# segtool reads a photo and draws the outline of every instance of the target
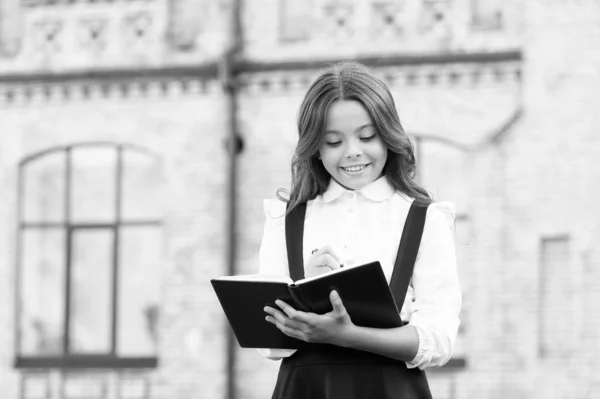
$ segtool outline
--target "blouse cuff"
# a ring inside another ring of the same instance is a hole
[[[256,350],[265,357],[272,360],[282,360],[280,359],[285,358],[289,357],[295,353],[297,351],[294,349],[273,349],[261,348]]]
[[[412,361],[406,362],[407,368],[419,368],[422,370],[426,368],[431,361],[432,357],[431,355],[434,347],[434,339],[432,335],[428,330],[421,327],[417,325],[411,324],[416,330],[418,335],[418,341],[419,341],[417,353]]]

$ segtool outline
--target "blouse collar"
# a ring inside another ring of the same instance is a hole
[[[359,190],[354,190],[355,192],[359,192],[366,198],[376,202],[380,202],[384,201],[393,195],[395,191],[393,187],[390,184],[386,176],[382,176]],[[328,187],[323,195],[323,200],[326,202],[330,202],[338,198],[344,193],[352,191],[343,187],[331,177]]]

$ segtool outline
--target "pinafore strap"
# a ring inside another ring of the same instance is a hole
[[[390,288],[397,305],[401,307],[404,302],[413,271],[424,227],[428,204],[423,201],[415,200],[411,205],[405,222],[391,279]],[[304,278],[303,249],[304,223],[306,211],[306,202],[298,205],[287,214],[285,224],[286,243],[290,277],[295,281]]]

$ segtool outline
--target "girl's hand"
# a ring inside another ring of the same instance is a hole
[[[303,312],[295,309],[286,303],[280,300],[275,301],[281,310],[269,307],[264,308],[265,312],[269,314],[266,318],[267,321],[273,324],[285,334],[289,336],[306,342],[319,343],[339,344],[342,340],[345,332],[354,325],[351,320],[343,304],[341,299],[336,291],[331,291],[330,296],[330,300],[333,307],[332,311],[323,315],[318,315],[314,313]]]
[[[305,273],[307,278],[325,273],[337,269],[341,267],[341,262],[339,256],[335,253],[330,245],[326,245],[314,251],[313,252],[305,267]]]

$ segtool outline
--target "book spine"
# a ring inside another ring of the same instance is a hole
[[[291,296],[295,303],[297,309],[306,312],[312,311],[312,306],[311,308],[310,303],[304,294],[299,286],[295,284],[288,285],[288,288]]]

